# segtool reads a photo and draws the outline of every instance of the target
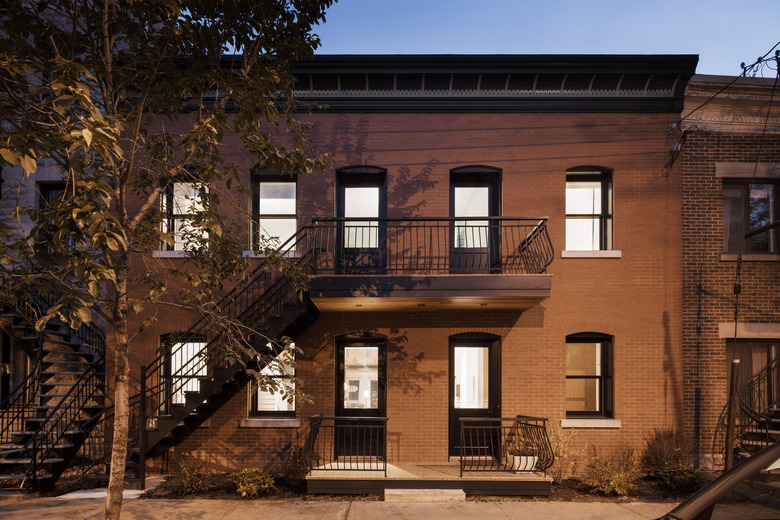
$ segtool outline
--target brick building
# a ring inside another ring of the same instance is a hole
[[[778,305],[778,228],[773,228],[745,240],[745,234],[777,220],[777,181],[780,171],[780,114],[773,91],[774,83],[771,79],[709,76],[694,76],[688,84],[681,138],[682,152],[679,160],[682,178],[683,331],[685,403],[684,418],[686,431],[696,440],[704,467],[720,460],[724,449],[725,414],[731,359],[741,359],[740,384],[757,375],[777,357],[780,338],[780,309]],[[753,408],[746,395],[741,400],[747,408]],[[767,411],[756,404],[755,412],[760,415]],[[735,296],[735,283],[741,285],[737,300]]]
[[[307,116],[317,148],[335,153],[333,168],[304,178],[283,178],[246,158],[243,181],[253,194],[235,214],[247,221],[247,251],[256,233],[292,238],[282,246],[313,278],[302,301],[282,274],[270,270],[236,300],[235,312],[272,336],[289,335],[304,353],[296,360],[299,389],[313,398],[313,403],[291,403],[257,389],[240,367],[224,369],[206,365],[196,353],[213,341],[207,326],[201,326],[176,345],[173,354],[147,371],[148,454],[170,465],[197,459],[224,471],[256,466],[277,468],[293,444],[308,438],[320,464],[369,456],[370,464],[445,464],[469,451],[470,460],[501,459],[489,469],[504,469],[503,449],[513,428],[532,437],[543,421],[524,420],[518,429],[518,415],[547,418],[577,432],[577,442],[608,452],[621,444],[641,449],[653,427],[688,425],[683,336],[690,309],[683,295],[683,225],[685,192],[679,168],[693,167],[691,162],[667,163],[676,138],[668,129],[681,118],[685,87],[695,68],[696,56],[327,56],[298,66],[299,98],[324,106]],[[179,328],[186,330],[194,320],[182,312],[168,315],[136,337],[135,364],[150,365],[166,335]],[[162,207],[176,228],[177,208],[191,187],[179,182],[170,188]],[[154,256],[172,264],[183,262],[179,244]],[[283,359],[272,375],[284,378]],[[479,446],[468,435],[487,434]],[[309,416],[329,417],[310,426]]]

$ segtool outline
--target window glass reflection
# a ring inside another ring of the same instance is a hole
[[[378,376],[379,350],[378,346],[349,346],[344,348],[344,380],[343,397],[345,409],[378,409]]]

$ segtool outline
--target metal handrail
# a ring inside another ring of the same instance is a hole
[[[485,417],[463,417],[459,418],[460,434],[460,477],[466,471],[488,471],[545,472],[553,464],[555,459],[546,428],[547,419],[536,417],[518,415],[511,418]]]
[[[381,471],[387,477],[387,417],[325,417],[318,415],[310,417],[309,433],[304,445],[304,458],[308,461],[310,471],[324,470],[331,471]]]

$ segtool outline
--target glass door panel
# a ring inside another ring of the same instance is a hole
[[[455,409],[478,409],[485,410],[489,408],[489,349],[485,347],[454,347],[454,392],[453,401]]]
[[[342,398],[345,410],[355,409],[366,410],[378,410],[379,350],[377,346],[359,346],[353,347],[349,346],[344,348],[344,380]]]

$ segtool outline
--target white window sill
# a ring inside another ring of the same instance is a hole
[[[617,429],[621,427],[621,421],[615,419],[593,418],[580,418],[576,419],[561,419],[561,428],[589,428],[612,429]]]
[[[246,419],[242,419],[239,426],[242,428],[297,428],[301,426],[301,420],[293,418],[250,418]]]
[[[561,252],[561,258],[622,258],[622,250],[563,250]]]
[[[188,255],[188,251],[176,250],[174,251],[153,251],[151,255],[155,258],[186,258]]]
[[[242,252],[242,257],[257,258],[266,258],[266,255],[263,253],[250,250],[246,250]],[[294,250],[289,250],[284,252],[282,256],[285,258],[301,258],[301,252]]]
[[[770,262],[780,262],[780,255],[776,254],[742,254],[742,261],[755,262],[759,261]],[[719,258],[720,261],[737,261],[739,255],[735,253],[722,253]]]

